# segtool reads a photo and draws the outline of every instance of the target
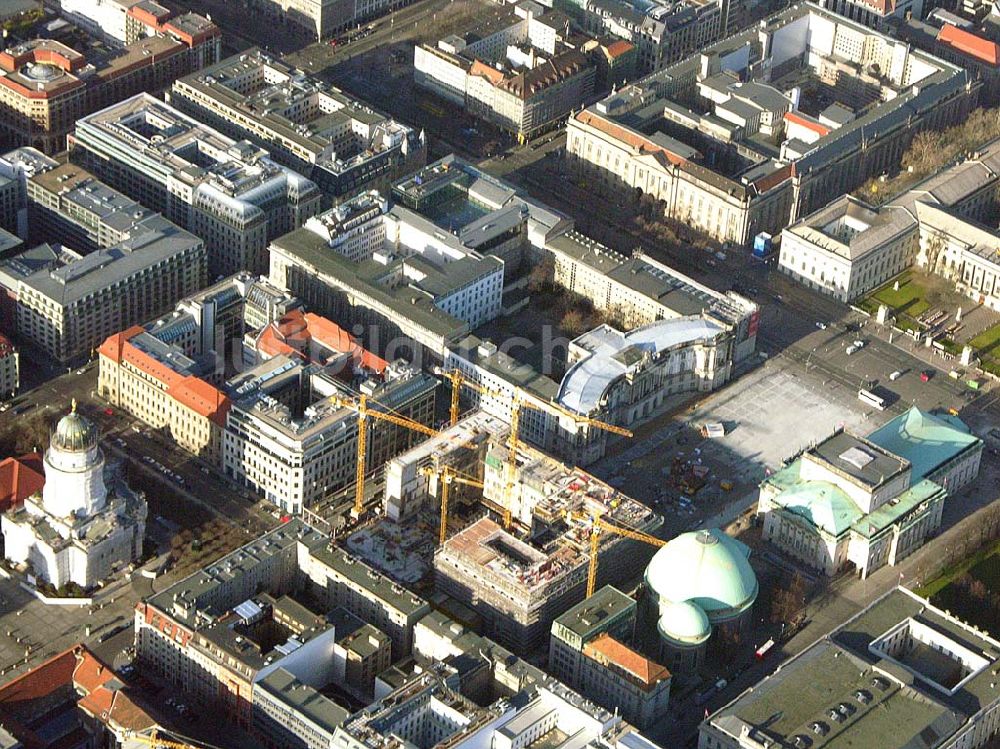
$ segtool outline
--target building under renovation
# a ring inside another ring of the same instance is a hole
[[[616,526],[651,533],[662,524],[662,517],[579,468],[570,467],[532,448],[519,445],[517,466],[512,479],[505,446],[493,442],[484,464],[484,503],[502,516],[510,512],[510,530],[490,518],[481,518],[446,541],[435,554],[434,567],[438,588],[475,609],[486,623],[486,633],[517,652],[528,652],[544,644],[554,618],[584,597],[590,558],[590,517],[600,516]],[[600,537],[598,575],[600,583],[620,582],[624,572],[636,569],[654,552],[653,547],[606,532]]]

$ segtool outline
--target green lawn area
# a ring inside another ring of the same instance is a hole
[[[956,579],[967,571],[993,590],[1000,590],[1000,540],[992,545],[987,546],[976,554],[943,571],[940,576],[915,591],[920,596],[933,599],[934,604],[938,605],[937,596],[942,595],[947,595],[946,588]]]
[[[987,329],[975,337],[970,341],[970,345],[980,353],[1000,354],[996,349],[1000,348],[1000,323],[992,327]]]
[[[927,290],[911,273],[905,273],[894,280],[872,293],[870,298],[889,307],[897,316],[901,313],[915,319],[931,306],[925,299]],[[899,284],[898,291],[893,288],[897,280]]]
[[[997,324],[974,337],[969,343],[977,352],[981,360],[981,365],[983,369],[996,375],[1000,375],[1000,324]]]

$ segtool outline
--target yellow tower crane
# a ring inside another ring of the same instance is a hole
[[[577,424],[592,427],[623,436],[632,437],[633,433],[628,429],[577,414],[553,403],[531,402],[527,401],[519,389],[511,394],[488,389],[469,379],[458,369],[445,370],[437,367],[435,373],[448,379],[452,384],[451,407],[451,424],[457,423],[459,414],[458,399],[460,387],[465,386],[486,396],[507,398],[511,401],[510,431],[508,442],[508,488],[514,484],[517,466],[517,451],[519,443],[519,423],[522,407],[549,413],[558,417],[567,417]],[[503,518],[504,528],[510,528],[512,515],[510,508],[505,506]]]
[[[483,482],[474,478],[465,476],[450,466],[445,465],[438,467],[427,466],[421,469],[421,474],[426,476],[437,475],[441,483],[440,497],[441,495],[440,518],[439,544],[444,544],[447,534],[449,490],[451,482],[479,488],[483,488]]]
[[[354,410],[358,414],[357,431],[357,455],[355,497],[352,513],[353,518],[360,517],[364,509],[364,495],[367,446],[367,428],[368,418],[384,421],[430,436],[435,436],[440,433],[432,428],[406,417],[388,412],[371,409],[368,404],[368,397],[362,394],[354,401],[334,395],[332,399],[336,405]]]
[[[609,522],[598,515],[593,515],[589,517],[590,525],[590,551],[586,597],[592,596],[595,590],[597,577],[599,540],[602,532],[607,532],[658,547],[664,547],[668,541],[637,530],[629,529]],[[587,520],[586,516],[579,513],[570,513],[567,517],[571,520]]]

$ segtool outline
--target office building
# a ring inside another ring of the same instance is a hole
[[[247,141],[235,141],[193,119],[144,92],[80,119],[70,141],[71,157],[101,179],[205,239],[211,277],[230,275],[245,270],[259,274],[267,269],[267,242],[298,227],[320,210],[320,192],[313,182],[274,162],[265,151]]]
[[[175,443],[182,449],[217,465],[222,456],[222,435],[231,402],[225,393],[201,376],[214,369],[215,356],[196,359],[171,346],[141,326],[134,326],[105,339],[98,350],[99,362],[98,393],[110,403],[125,410],[153,428],[166,429]]]
[[[426,439],[410,449],[392,458],[385,466],[383,509],[386,518],[394,522],[407,522],[413,520],[425,507],[438,505],[441,488],[437,473],[426,469],[447,467],[467,476],[480,478],[483,464],[490,442],[502,440],[509,432],[509,423],[481,410],[475,410],[461,418],[457,424],[443,429],[436,435]],[[449,507],[474,504],[478,500],[471,488],[467,492],[461,484],[453,483],[450,490]]]
[[[984,24],[980,29],[966,19],[942,8],[937,8],[923,20],[913,17],[898,24],[894,33],[901,39],[940,58],[965,68],[977,79],[982,80],[981,103],[985,106],[995,106],[1000,100],[1000,94],[996,89],[1000,76],[1000,46]]]
[[[412,342],[411,357],[419,345],[441,358],[447,343],[468,333],[470,329],[500,315],[503,274],[503,261],[468,248],[462,241],[411,210],[399,205],[390,207],[367,192],[310,220],[301,228],[272,241],[270,248],[270,282],[289,290],[318,312],[334,319],[351,319],[367,330],[365,343],[376,353],[391,344],[398,351],[407,341]]]
[[[569,118],[567,151],[570,170],[600,194],[647,196],[659,202],[665,215],[720,240],[746,245],[761,231],[773,234],[872,177],[894,169],[915,134],[924,129],[941,129],[963,120],[976,103],[980,86],[967,71],[810,3],[800,3],[627,87]]]
[[[387,191],[393,181],[422,167],[426,160],[426,140],[424,135],[372,109],[368,105],[254,47],[175,82],[168,95],[169,102],[183,112],[236,140],[246,139],[267,150],[276,161],[311,179],[335,203],[369,189]]]
[[[205,285],[206,257],[202,241],[156,214],[152,214],[136,226],[128,238],[112,246],[83,255],[67,247],[41,245],[0,263],[0,282],[14,307],[17,332],[57,360],[64,362],[88,355],[109,335],[166,311],[173,302]]]
[[[71,163],[62,163],[36,173],[24,183],[26,188],[29,243],[37,244],[58,238],[63,245],[71,247],[83,254],[111,247],[142,231],[142,224],[157,214],[101,182],[83,168]]]
[[[167,34],[196,45],[212,42],[214,59],[210,57],[203,65],[217,61],[221,44],[221,31],[208,19],[193,13],[176,14],[152,0],[60,0],[59,7],[60,14],[91,36],[95,37],[112,46],[123,47],[157,33]]]
[[[140,29],[126,46],[82,53],[54,39],[33,39],[0,51],[0,136],[8,146],[30,146],[50,154],[61,151],[78,118],[142,91],[156,91],[166,88],[178,77],[218,60],[221,43],[221,30],[213,23],[192,13],[175,16],[154,3],[145,0],[133,6],[132,15]],[[167,14],[160,20],[141,9],[148,4]],[[72,1],[81,8],[98,8],[98,3]],[[94,24],[90,24],[102,36],[107,36]]]
[[[147,508],[144,496],[129,489],[121,475],[106,468],[103,453],[98,443],[98,430],[92,423],[77,413],[75,401],[72,412],[60,419],[44,457],[45,482],[40,495],[26,498],[21,506],[4,514],[0,523],[4,538],[4,556],[13,566],[25,565],[36,578],[58,588],[73,583],[86,591],[140,558],[143,553]]]
[[[472,334],[449,346],[445,366],[458,369],[468,378],[501,396],[483,395],[477,399],[480,409],[509,420],[510,400],[516,395],[532,407],[522,409],[520,435],[543,449],[585,466],[602,456],[607,446],[608,433],[553,416],[547,404],[620,426],[631,427],[658,413],[669,395],[694,389],[713,390],[731,379],[734,367],[754,354],[760,314],[756,304],[734,292],[719,293],[637,251],[630,259],[578,233],[562,222],[549,232],[542,229],[549,222],[533,221],[534,210],[529,207],[529,236],[535,253],[552,261],[554,283],[589,300],[613,322],[581,335],[568,344],[566,373],[558,380],[543,371],[545,351],[516,351],[517,357]],[[651,355],[625,363],[619,352],[641,340]],[[646,389],[625,387],[625,383],[644,379],[657,383]]]
[[[840,431],[795,457],[761,484],[758,511],[763,520],[763,537],[794,558],[829,576],[851,566],[862,579],[884,565],[893,565],[920,547],[940,526],[945,496],[973,480],[978,473],[983,444],[956,417],[928,415],[915,407],[863,438]]]
[[[540,252],[549,240],[571,230],[574,222],[570,217],[536,200],[512,183],[493,176],[453,154],[449,154],[396,183],[392,190],[393,199],[399,204],[419,214],[447,232],[455,234],[474,248],[498,257],[516,270],[523,254],[529,253],[528,247]],[[526,236],[522,236],[521,220],[526,220]]]
[[[660,657],[675,675],[687,678],[695,676],[704,663],[709,640],[715,631],[721,630],[738,634],[746,625],[759,591],[756,575],[749,563],[750,548],[718,528],[680,534],[659,550],[647,566],[644,577],[650,612],[655,620]],[[685,570],[685,574],[679,575],[676,570]]]
[[[37,149],[29,147],[20,147],[0,156],[0,226],[24,240],[28,235],[28,214],[27,181],[34,176],[57,166],[59,162],[47,156]]]
[[[778,268],[809,287],[847,302],[874,290],[914,264],[954,282],[957,290],[983,305],[1000,311],[1000,261],[995,250],[1000,234],[990,223],[990,217],[1000,204],[997,193],[1000,182],[1000,140],[993,140],[956,164],[948,165],[879,209],[845,195],[784,230]]]
[[[513,187],[482,172],[474,166],[449,155],[402,180],[393,187],[393,195],[399,204],[418,213],[443,230],[455,235],[463,245],[484,255],[491,255],[503,261],[505,276],[509,279],[517,275],[529,246],[529,224],[532,220],[529,204],[518,196]]]
[[[698,749],[748,749],[760,747],[807,746],[822,749],[846,745],[896,749],[917,746],[975,749],[989,745],[1000,727],[1000,704],[995,673],[1000,643],[902,587],[885,594],[700,723]]]
[[[523,139],[558,126],[569,112],[583,105],[594,93],[596,62],[578,44],[568,44],[568,18],[535,3],[518,3],[513,10],[485,22],[462,36],[450,35],[434,44],[418,44],[414,51],[414,80],[417,85],[462,107],[471,114],[491,122]]]
[[[222,470],[239,483],[253,488],[287,513],[296,513],[354,481],[357,463],[358,418],[354,409],[341,404],[340,399],[353,403],[355,390],[370,398],[375,410],[387,410],[420,423],[432,424],[437,380],[401,362],[390,364],[357,348],[357,344],[343,331],[324,320],[328,327],[340,333],[352,349],[340,352],[341,341],[323,341],[320,322],[309,326],[317,344],[335,352],[327,364],[310,366],[283,352],[228,381],[226,388],[233,405],[228,413],[223,441]],[[395,454],[409,448],[420,436],[404,428],[372,418],[367,425],[366,470],[374,471]],[[345,364],[340,357],[356,355],[357,361]]]
[[[532,448],[520,444],[516,472],[511,477],[506,446],[494,444],[487,455],[484,470],[483,502],[502,516],[510,516],[513,526],[507,531],[491,519],[482,518],[451,537],[434,554],[435,577],[438,588],[482,614],[487,635],[518,652],[528,652],[546,641],[553,619],[584,597],[590,554],[590,530],[584,525],[595,512],[613,524],[650,533],[662,524],[662,517],[579,469],[573,469]],[[650,557],[654,548],[607,532],[600,537],[598,579],[613,582],[621,581],[636,560]],[[520,533],[517,528],[531,529],[531,533]]]

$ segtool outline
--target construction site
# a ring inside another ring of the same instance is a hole
[[[509,444],[491,441],[484,465],[483,507],[497,518],[481,517],[444,541],[434,556],[435,586],[440,590],[476,611],[485,623],[487,634],[516,652],[527,653],[545,644],[552,620],[587,594],[597,583],[625,583],[631,572],[640,568],[662,542],[652,535],[663,523],[658,514],[581,469],[569,466],[531,447],[518,445],[516,471],[509,471]]]

